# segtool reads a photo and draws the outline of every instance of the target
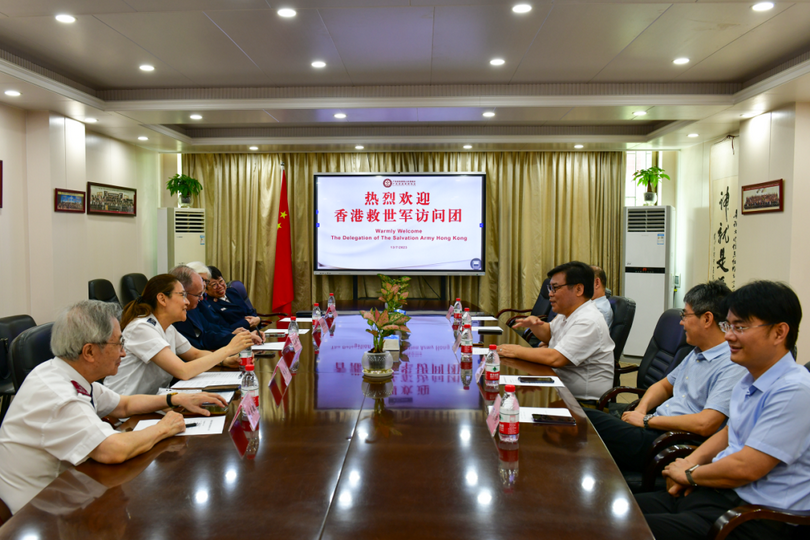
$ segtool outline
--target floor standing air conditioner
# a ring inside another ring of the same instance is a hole
[[[191,208],[170,208],[158,208],[158,242],[157,267],[158,273],[167,273],[176,266],[194,261],[205,262],[205,209]]]
[[[624,349],[624,355],[643,357],[651,338],[656,324],[661,314],[672,307],[674,295],[674,257],[675,241],[674,237],[675,213],[671,206],[651,206],[647,207],[626,207],[624,215],[624,278],[623,295],[636,301],[636,311],[633,325]]]

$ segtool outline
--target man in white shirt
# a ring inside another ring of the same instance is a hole
[[[527,327],[542,341],[549,344],[548,348],[531,348],[514,345],[502,345],[498,350],[499,355],[551,366],[565,385],[577,399],[585,401],[595,400],[612,387],[614,366],[613,351],[614,345],[604,318],[591,300],[595,279],[593,269],[585,263],[574,261],[555,267],[547,274],[551,279],[549,285],[549,299],[557,315],[549,324],[532,315],[516,323],[514,327]]]
[[[605,286],[607,279],[606,273],[601,267],[593,265],[590,267],[593,269],[595,277],[594,286],[594,291],[592,300],[597,308],[604,317],[609,329],[613,319],[613,311],[606,295]]]
[[[209,412],[198,406],[205,402],[216,402],[223,406],[227,405],[219,395],[206,393],[153,396],[141,395],[121,396],[95,381],[116,373],[124,352],[122,334],[113,304],[90,300],[77,303],[62,313],[53,324],[50,348],[56,357],[38,366],[26,378],[10,407],[0,429],[0,497],[14,514],[71,465],[77,465],[90,458],[102,463],[119,463],[150,450],[157,442],[186,430],[182,415],[169,411],[157,425],[135,432],[119,433],[101,418],[108,415],[121,418],[179,405],[192,412],[208,416]]]

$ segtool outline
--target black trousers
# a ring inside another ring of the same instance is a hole
[[[674,498],[665,491],[636,494],[636,499],[654,535],[657,540],[704,540],[716,520],[729,509],[746,504],[733,490],[698,487],[689,496]],[[741,525],[734,529],[729,537],[738,540],[785,540],[791,538],[793,527],[783,523],[761,520],[752,520]]]
[[[585,409],[586,414],[597,431],[617,464],[621,470],[627,472],[631,471],[642,472],[645,465],[644,461],[654,440],[665,432],[658,430],[634,426],[623,421],[617,417],[601,411],[592,409]]]

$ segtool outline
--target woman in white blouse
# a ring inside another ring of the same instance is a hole
[[[122,317],[121,324],[126,355],[122,360],[117,375],[105,378],[104,385],[123,395],[145,394],[156,394],[159,388],[168,386],[173,377],[183,380],[187,380],[224,362],[227,358],[252,345],[250,334],[246,332],[236,334],[229,344],[214,352],[202,351],[195,348],[173,327],[173,322],[185,321],[188,302],[183,285],[171,273],[154,276],[147,284],[142,295],[125,307]]]

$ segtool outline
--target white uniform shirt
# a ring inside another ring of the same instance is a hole
[[[604,318],[592,301],[587,301],[573,312],[569,317],[558,315],[549,323],[551,334],[549,348],[557,350],[572,364],[553,369],[565,385],[577,399],[588,400],[598,399],[601,395],[612,387],[614,370],[613,348],[614,344],[609,335],[609,331]]]
[[[613,318],[613,311],[611,307],[610,303],[607,297],[603,296],[592,300],[596,307],[602,314],[609,329],[611,325]]]
[[[27,377],[14,399],[0,428],[0,497],[14,514],[68,467],[68,463],[74,465],[84,462],[92,451],[108,437],[116,432],[109,424],[101,420],[118,406],[121,396],[97,383],[89,384],[68,362],[55,358],[36,367]],[[89,395],[79,394],[72,381],[80,385]]]
[[[173,376],[151,361],[159,352],[168,347],[176,355],[183,354],[192,348],[188,340],[171,325],[165,331],[155,317],[151,315],[146,317],[137,318],[130,322],[123,332],[126,354],[119,367],[117,374],[106,378],[104,382],[106,386],[123,395],[148,394],[155,395],[160,387],[168,387]]]

